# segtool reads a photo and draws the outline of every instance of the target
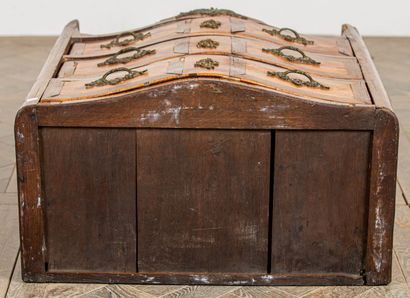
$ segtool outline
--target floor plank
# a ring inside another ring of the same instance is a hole
[[[400,133],[399,145],[399,149],[398,176],[398,181],[403,191],[404,196],[408,202],[410,199],[410,143],[409,139],[405,133],[402,130]]]
[[[397,183],[396,186],[396,205],[408,205],[408,203],[406,199],[399,183]]]
[[[21,278],[20,256],[18,258],[17,263],[14,271],[12,279],[10,283],[8,292],[6,296],[12,298],[29,297],[90,297],[96,297],[91,294],[93,291],[97,291],[105,286],[101,284],[82,284],[68,283],[70,284],[52,283],[49,284],[45,283],[24,283]]]
[[[289,294],[276,289],[277,288],[271,287],[257,286],[253,286],[251,287],[240,287],[237,289],[229,292],[224,295],[220,296],[222,298],[234,298],[238,297],[249,298],[258,297],[262,298],[279,297],[277,298],[286,297],[294,297]]]
[[[19,256],[17,262],[17,263],[15,268],[13,274],[6,297],[8,298],[33,297],[43,297],[44,295],[47,284],[24,283],[21,278],[21,267],[20,265],[21,261]]]
[[[18,213],[16,205],[0,204],[0,297],[5,296],[11,277],[16,260],[18,252],[19,245],[18,224]]]
[[[16,205],[18,204],[17,193],[0,193],[0,205]]]
[[[0,193],[6,192],[10,179],[13,173],[14,168],[14,164],[8,164],[10,165],[2,166],[0,168]],[[2,154],[1,150],[0,153],[1,154]]]
[[[8,184],[6,190],[7,193],[17,193],[17,175],[16,168],[15,165],[11,176],[8,182]]]
[[[194,297],[198,298],[217,297],[222,296],[227,293],[233,290],[231,286],[186,286],[178,290],[162,296],[160,296],[165,298],[182,297]]]
[[[180,289],[185,286],[177,285],[139,285],[138,288],[141,291],[149,294],[156,297],[158,296],[162,296],[172,292],[174,292]]]

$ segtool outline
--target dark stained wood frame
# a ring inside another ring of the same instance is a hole
[[[398,141],[398,122],[388,103],[388,99],[373,66],[362,67],[366,80],[374,79],[368,87],[376,105],[358,106],[304,100],[262,89],[221,80],[201,79],[181,80],[110,98],[62,104],[38,104],[49,78],[58,71],[59,59],[69,48],[72,34],[78,32],[78,22],[72,22],[67,27],[55,46],[27,100],[16,116],[15,128],[19,201],[21,246],[23,280],[29,282],[74,282],[196,284],[257,285],[374,285],[390,283],[391,277],[392,246]],[[65,127],[171,128],[215,129],[342,130],[358,130],[371,131],[373,135],[370,169],[368,235],[364,270],[356,275],[339,273],[309,274],[225,274],[167,273],[146,274],[142,273],[95,273],[47,272],[45,265],[47,251],[45,240],[40,157],[39,131],[41,127]],[[344,29],[356,54],[361,41],[348,25]],[[153,120],[146,117],[150,110],[162,116]],[[365,54],[360,61],[361,65],[373,64]]]

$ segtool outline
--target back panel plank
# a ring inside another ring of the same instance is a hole
[[[41,128],[44,167],[43,174],[44,191],[47,205],[46,210],[47,252],[50,271],[81,271],[136,272],[136,209],[135,130],[126,129]]]
[[[369,148],[372,136],[369,132],[341,131],[277,131],[276,136],[275,155],[272,238],[272,256],[271,269],[272,273],[324,273],[337,272],[358,275],[363,267],[367,225],[367,194],[369,159]]]
[[[138,199],[138,265],[140,272],[266,272],[268,255],[269,171],[271,136],[269,131],[252,131],[170,130],[150,129],[137,131]]]

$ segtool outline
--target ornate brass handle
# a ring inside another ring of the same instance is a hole
[[[180,18],[188,16],[196,15],[197,14],[205,16],[212,16],[210,17],[225,15],[239,18],[243,19],[247,19],[247,17],[239,14],[231,10],[223,9],[219,9],[211,7],[212,8],[206,9],[195,9],[187,12],[183,12],[179,13],[176,17],[177,19]]]
[[[320,63],[309,57],[301,50],[298,48],[291,46],[285,46],[277,49],[269,49],[263,48],[262,51],[266,53],[268,53],[282,57],[292,62],[297,62],[305,64],[317,65],[321,64]],[[283,50],[290,50],[295,51],[301,54],[303,56],[301,57],[296,57],[292,55],[287,55],[283,53]]]
[[[269,30],[264,28],[261,30],[273,36],[277,36],[287,41],[299,43],[305,45],[310,45],[314,44],[314,42],[310,40],[305,39],[305,38],[300,36],[295,30],[289,28],[273,29]],[[289,31],[291,32],[295,35],[293,36],[281,33],[285,31]]]
[[[134,47],[129,47],[119,51],[109,58],[107,59],[103,62],[97,64],[99,67],[107,65],[124,64],[125,64],[133,60],[135,60],[143,57],[147,55],[151,55],[156,53],[156,51],[154,50],[142,50],[138,48]],[[133,52],[137,52],[133,54],[133,55],[125,57],[119,58],[118,56],[126,53]]]
[[[148,70],[136,71],[135,71],[125,67],[119,67],[121,68],[116,68],[108,71],[99,79],[89,83],[85,84],[85,87],[88,88],[99,86],[111,85],[115,85],[127,80],[129,80],[138,76],[145,74]],[[117,72],[126,72],[128,73],[124,76],[111,79],[111,80],[107,79],[108,76]]]
[[[113,40],[109,43],[100,45],[100,48],[105,48],[110,49],[111,47],[118,46],[126,46],[130,44],[139,40],[142,40],[152,35],[149,32],[145,34],[141,33],[135,33],[130,31],[128,32],[124,32],[120,34]],[[125,37],[127,36],[132,36],[132,38],[127,39],[120,41],[120,38]]]
[[[219,62],[214,60],[210,58],[207,58],[199,60],[194,64],[195,67],[199,67],[204,68],[210,70],[212,70],[219,66]]]
[[[199,41],[197,44],[197,48],[204,48],[215,49],[219,46],[219,42],[215,41],[211,39],[206,39]]]
[[[269,76],[276,77],[289,82],[299,87],[304,86],[315,88],[318,88],[326,90],[331,89],[327,86],[323,85],[312,78],[311,75],[303,71],[299,70],[288,70],[290,71],[280,72],[274,72],[268,71],[267,74]],[[293,73],[305,76],[308,80],[309,81],[305,81],[301,79],[288,77],[288,75]]]
[[[213,19],[209,19],[204,21],[200,24],[200,28],[204,28],[217,29],[221,26],[221,22],[217,21]]]

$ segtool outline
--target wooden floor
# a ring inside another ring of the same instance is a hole
[[[410,200],[410,38],[367,38],[366,40],[392,101],[401,125],[398,179],[399,184],[396,199],[397,204],[395,226],[393,266],[393,282],[385,287],[285,287],[169,286],[145,286],[86,284],[26,284],[21,281],[18,254],[18,222],[13,127],[15,113],[21,104],[38,73],[54,41],[52,37],[2,37],[0,41],[0,71],[1,75],[0,84],[0,297],[150,297],[350,297],[410,297],[410,210],[406,200]]]

